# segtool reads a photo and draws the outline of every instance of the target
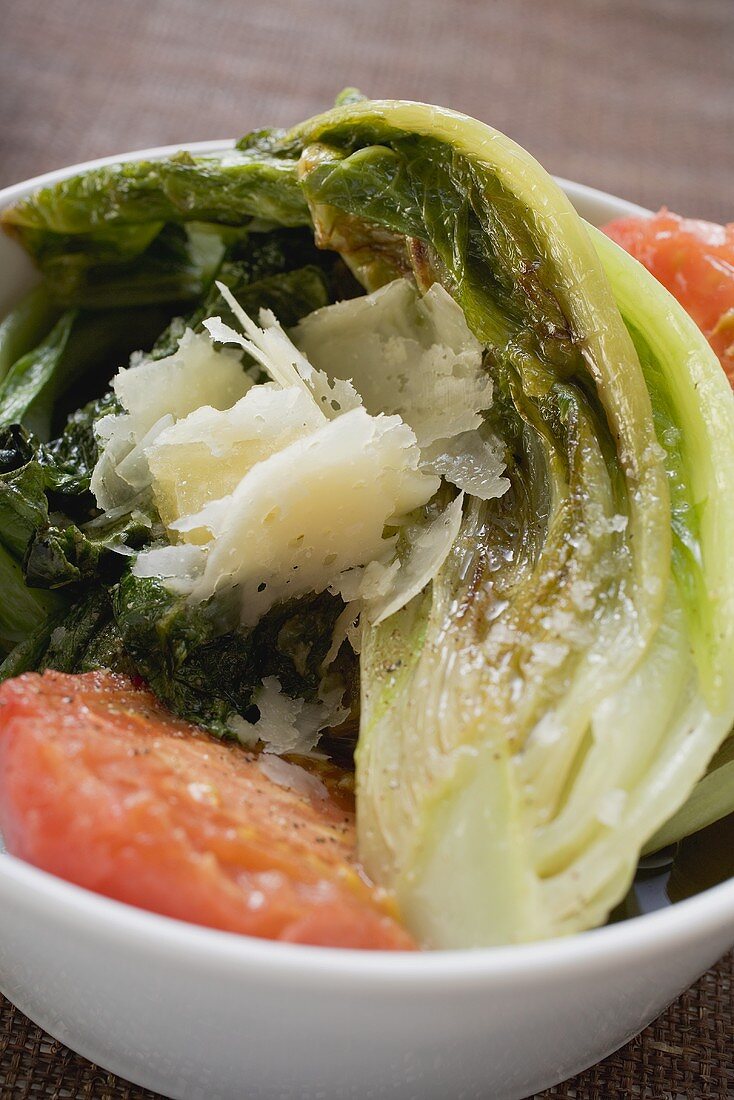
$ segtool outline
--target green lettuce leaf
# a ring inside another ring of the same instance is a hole
[[[353,296],[355,290],[341,274],[332,254],[321,252],[315,247],[311,231],[302,229],[273,229],[266,232],[252,232],[230,249],[217,274],[217,281],[223,282],[252,316],[257,317],[261,308],[271,309],[283,324],[294,325],[305,315],[337,298]],[[158,339],[153,350],[153,358],[161,358],[174,353],[185,328],[203,332],[203,321],[209,316],[220,316],[227,324],[237,325],[229,305],[223,298],[216,286],[212,286],[197,306],[187,317],[176,317]]]
[[[49,462],[49,450],[42,448],[19,424],[0,430],[0,541],[22,565],[26,584],[32,588],[58,589],[90,580],[102,580],[112,584],[120,575],[126,564],[125,558],[150,541],[160,532],[160,523],[152,505],[115,518],[101,516],[89,520],[80,527],[60,512],[50,511],[47,490],[67,486],[63,471]],[[76,472],[86,481],[86,470]]]
[[[135,668],[157,694],[178,716],[189,720],[222,737],[235,737],[230,719],[236,714],[256,720],[257,714],[250,711],[253,693],[266,676],[277,676],[285,693],[309,701],[316,698],[321,680],[321,664],[331,644],[334,625],[344,605],[341,600],[326,593],[275,608],[249,633],[234,625],[228,608],[215,598],[203,604],[193,604],[171,592],[156,578],[139,578],[127,572],[114,592],[114,618],[126,651]]]
[[[263,131],[243,139],[238,148],[196,158],[184,150],[164,160],[119,163],[94,169],[40,189],[2,212],[0,223],[17,234],[33,255],[55,246],[53,235],[86,237],[100,249],[116,249],[118,257],[128,259],[141,253],[165,223],[196,221],[238,226],[255,217],[287,226],[308,225],[307,208],[297,182],[293,152],[277,147],[278,133]],[[69,241],[58,242],[63,250]],[[116,231],[125,228],[124,237]]]
[[[730,736],[722,745],[711,761],[705,775],[698,782],[689,798],[672,818],[666,822],[654,837],[646,844],[645,852],[654,852],[700,831],[734,813],[734,737]]]
[[[11,366],[0,385],[0,424],[7,425],[24,422],[43,432],[48,432],[51,402],[42,400],[54,386],[63,369],[64,356],[76,317],[75,311],[66,311],[48,335],[38,346],[24,355]]]
[[[126,308],[92,311],[66,311],[41,343],[14,362],[0,384],[0,427],[21,422],[41,440],[47,440],[62,425],[67,415],[100,393],[120,366],[125,365],[131,352],[150,347],[171,315],[166,307],[150,306],[131,309]]]
[[[21,564],[4,546],[0,544],[0,590],[3,596],[0,606],[0,648],[7,651],[26,638],[40,627],[68,601],[56,593],[34,590],[27,586]]]
[[[702,337],[667,296],[653,301],[633,260],[602,254],[556,185],[527,154],[494,130],[446,110],[387,101],[343,107],[297,127],[287,139],[305,145],[299,171],[312,209],[331,208],[404,238],[419,281],[439,277],[462,306],[471,328],[488,349],[498,388],[497,424],[513,450],[510,493],[496,502],[468,501],[458,542],[432,586],[388,622],[365,630],[362,654],[362,717],[357,759],[359,847],[369,873],[394,892],[409,927],[424,943],[442,948],[544,938],[600,924],[628,889],[641,847],[685,800],[734,719],[732,632],[734,586],[721,569],[734,513],[734,401]],[[654,355],[654,364],[633,341],[614,297]],[[626,312],[625,282],[648,311]],[[691,481],[690,456],[705,460]]]
[[[0,382],[16,361],[41,342],[59,318],[60,310],[52,300],[48,288],[43,284],[31,290],[12,311],[0,321]]]
[[[46,480],[44,471],[38,459],[38,447],[30,435],[19,425],[13,425],[8,428],[0,429],[0,540],[12,554],[20,560],[25,553],[29,543],[37,531],[49,524],[48,502],[45,493]]]
[[[71,506],[70,498],[86,497],[87,510],[95,509],[93,499],[89,491],[91,476],[99,456],[98,442],[94,430],[94,423],[103,416],[119,413],[122,408],[113,392],[109,391],[70,415],[60,436],[39,448],[39,459],[43,466],[47,488],[52,492],[65,498],[64,502],[66,509]],[[87,518],[92,518],[92,510]]]
[[[49,669],[69,673],[84,672],[105,668],[120,672],[132,673],[133,668],[122,644],[122,639],[113,618],[110,594],[105,587],[94,587],[72,606],[50,616],[30,635],[15,647],[0,665],[0,681],[31,671],[42,671]]]
[[[139,255],[110,256],[83,237],[79,239],[70,235],[53,237],[53,246],[37,247],[35,258],[49,286],[53,289],[54,300],[66,306],[93,308],[117,308],[196,299],[208,289],[224,255],[225,243],[217,228],[195,223],[185,225],[165,224]]]

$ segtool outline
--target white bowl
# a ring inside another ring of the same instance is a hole
[[[389,1098],[518,1100],[567,1078],[609,1054],[638,1032],[734,944],[734,880],[670,908],[582,935],[534,945],[416,955],[317,948],[279,944],[196,927],[131,908],[77,888],[5,854],[0,856],[0,988],[18,1007],[61,1042],[113,1072],[178,1100]],[[27,259],[9,239],[0,238],[0,316],[36,278]],[[581,214],[597,223],[641,208],[581,185],[560,181]],[[123,159],[162,156],[175,150],[171,146],[74,166],[0,191],[0,208],[37,188],[90,167]],[[212,151],[230,143],[212,142],[187,146],[194,151]]]

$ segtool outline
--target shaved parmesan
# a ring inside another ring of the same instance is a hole
[[[296,440],[315,431],[325,423],[324,417],[309,396],[300,388],[281,389],[271,384],[255,386],[230,409],[222,411],[204,405],[158,435],[145,453],[153,480],[154,495],[161,519],[168,525],[182,517],[199,512],[209,502],[230,494],[252,467]]]
[[[106,512],[114,512],[121,509],[119,514],[123,514],[133,495],[130,485],[117,473],[117,466],[135,447],[136,440],[132,418],[127,414],[103,416],[95,425],[95,432],[100,450],[100,456],[93,471],[90,483],[90,487],[99,508]]]
[[[321,801],[328,797],[328,791],[325,785],[319,778],[298,765],[281,759],[277,756],[270,754],[262,754],[258,760],[258,767],[267,777],[280,786],[290,789],[299,794]]]
[[[138,366],[121,370],[113,380],[113,389],[125,410],[130,414],[136,435],[139,439],[162,417],[169,413],[176,421],[205,404],[221,409],[229,408],[253,386],[253,380],[245,373],[239,360],[231,351],[217,351],[207,336],[195,334],[188,329],[181,338],[178,349],[170,356],[158,360],[144,359]]]
[[[329,655],[332,660],[345,633],[358,648],[360,611],[377,623],[401,608],[428,584],[445,560],[461,523],[463,492],[430,525],[415,530],[414,510],[424,507],[439,488],[441,476],[483,500],[500,494],[506,486],[499,446],[482,438],[483,413],[492,401],[492,385],[482,366],[482,348],[467,326],[461,307],[437,284],[422,297],[408,280],[397,280],[372,295],[315,312],[294,330],[300,350],[268,311],[261,310],[257,326],[223,285],[217,285],[242,327],[244,336],[215,317],[204,322],[208,336],[185,333],[175,354],[154,363],[142,356],[137,365],[118,374],[113,384],[125,413],[102,419],[96,429],[103,449],[92,480],[99,504],[108,514],[130,508],[151,491],[160,515],[178,544],[140,551],[132,569],[138,577],[161,577],[168,587],[198,603],[225,592],[236,604],[242,626],[253,626],[273,605],[311,592],[332,591],[349,603]],[[262,687],[261,720],[254,725],[233,714],[231,727],[245,742],[254,736],[282,752],[305,751],[329,717],[326,703],[310,704],[283,696],[276,680]],[[255,385],[233,351],[215,351],[212,340],[239,345],[274,381]],[[407,540],[407,552],[395,552]]]
[[[371,600],[366,609],[366,613],[373,624],[378,624],[402,608],[435,577],[448,555],[460,529],[464,494],[460,493],[444,511],[426,527],[421,529],[402,562],[389,591]]]
[[[393,556],[393,542],[383,537],[386,523],[426,503],[438,488],[439,479],[418,469],[420,456],[412,431],[396,417],[372,417],[361,407],[344,414],[253,466],[230,495],[170,525],[183,536],[204,527],[211,535],[204,572],[193,584],[193,597],[202,601],[226,586],[238,588],[244,625],[252,625],[277,602],[337,584],[342,572]]]
[[[354,568],[343,574],[330,588],[331,592],[340,594],[346,603],[361,600],[377,599],[391,591],[397,574],[400,568],[400,562],[397,557],[387,564],[377,560],[369,562],[366,566]],[[389,542],[390,550],[395,547],[397,541],[393,538]]]
[[[359,653],[361,637],[361,610],[358,604],[348,603],[338,617],[334,625],[330,647],[321,664],[322,671],[326,671],[336,658],[344,641],[349,640],[355,653]]]
[[[308,703],[300,698],[293,698],[283,693],[280,682],[275,676],[264,677],[261,685],[254,693],[253,700],[260,713],[259,721],[251,723],[236,715],[230,717],[230,727],[242,742],[253,747],[259,740],[263,743],[265,753],[308,755],[317,743],[320,731],[327,726],[332,718],[334,708],[327,703]]]
[[[188,544],[176,544],[178,545],[153,547],[138,554],[132,568],[133,575],[140,577],[156,577],[164,579],[168,588],[178,594],[187,595],[191,592],[195,579],[203,570],[205,563],[205,551],[200,547]]]
[[[414,430],[420,447],[477,428],[482,422],[482,412],[492,404],[492,382],[482,365],[482,346],[470,330],[461,308],[437,282],[422,297],[411,282],[399,278],[369,295],[323,307],[302,320],[292,333],[294,341],[309,360],[331,378],[351,380],[370,414],[384,412],[400,415]]]
[[[101,453],[91,479],[91,488],[99,507],[106,512],[122,508],[151,484],[145,452],[160,432],[205,403],[219,409],[228,408],[246,394],[254,383],[231,352],[215,350],[208,338],[186,330],[175,354],[156,361],[140,355],[132,359],[135,365],[120,371],[113,380],[112,387],[126,412],[102,417],[94,427]]]
[[[170,414],[166,414],[157,421],[140,440],[135,442],[131,450],[117,463],[116,470],[118,477],[134,490],[140,491],[148,487],[151,479],[146,454],[147,450],[162,433],[173,425],[174,421]]]
[[[281,387],[301,386],[312,398],[324,415],[329,418],[357,407],[361,404],[360,396],[348,381],[332,381],[321,371],[316,369],[291,341],[270,310],[261,309],[260,314],[260,328],[254,323],[224,284],[217,283],[218,288],[242,326],[247,338],[237,333],[218,318],[213,318],[204,322],[206,329],[214,339],[238,343]]]
[[[502,443],[495,439],[485,440],[477,430],[462,433],[449,439],[439,439],[423,452],[424,468],[444,477],[448,481],[462,490],[480,499],[487,500],[502,496],[509,487],[509,479],[503,476],[505,465]]]

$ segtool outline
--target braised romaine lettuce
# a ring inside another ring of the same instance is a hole
[[[33,255],[42,256],[57,244],[72,244],[67,238],[77,238],[89,252],[95,250],[97,260],[128,260],[142,254],[165,223],[206,222],[238,227],[255,217],[290,227],[309,223],[307,208],[296,178],[295,165],[298,150],[282,144],[279,131],[261,131],[244,138],[237,148],[214,154],[194,157],[184,150],[166,159],[151,161],[131,161],[99,167],[38,190],[2,212],[2,224],[16,234]]]
[[[689,638],[713,713],[726,712],[731,690],[731,634],[734,611],[727,578],[729,566],[726,550],[734,538],[734,518],[730,510],[712,505],[720,499],[734,473],[731,442],[730,399],[712,355],[707,355],[698,328],[653,277],[608,241],[606,235],[591,231],[623,317],[635,343],[651,394],[657,433],[664,448],[671,495],[674,575],[687,617]],[[734,812],[734,738],[729,737],[720,748],[689,799],[646,845],[648,852],[672,843]],[[684,742],[697,775],[702,770],[696,743]]]
[[[600,924],[628,887],[641,848],[684,801],[732,724],[734,585],[726,573],[734,487],[734,400],[704,340],[662,290],[652,292],[638,264],[601,245],[604,268],[588,232],[558,188],[527,154],[494,130],[450,112],[419,105],[382,102],[344,107],[298,127],[303,187],[316,214],[337,209],[376,231],[401,235],[424,281],[439,278],[462,306],[474,334],[487,346],[503,399],[497,425],[514,449],[510,493],[497,501],[468,500],[453,552],[430,588],[397,615],[365,631],[362,654],[362,715],[357,767],[360,850],[370,874],[395,891],[405,919],[423,942],[442,948],[544,938]]]

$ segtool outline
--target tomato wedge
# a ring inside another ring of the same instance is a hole
[[[217,741],[165,711],[150,692],[109,671],[75,675],[47,672],[26,674],[0,686],[0,825],[9,851],[32,864],[86,888],[133,905],[201,925],[283,941],[358,948],[409,949],[416,946],[396,920],[386,897],[361,874],[355,860],[354,814],[350,795],[341,791],[344,773],[326,767],[320,777],[273,757],[259,756]]]
[[[664,208],[651,217],[631,217],[615,220],[604,227],[604,232],[642,263],[675,297],[704,332],[730,380],[734,385],[734,223],[724,226],[700,220],[685,219]]]

